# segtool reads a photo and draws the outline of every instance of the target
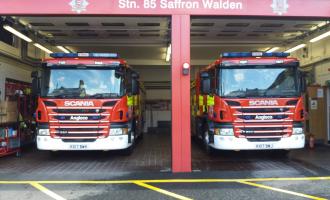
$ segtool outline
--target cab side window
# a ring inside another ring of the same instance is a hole
[[[215,94],[216,90],[216,74],[215,76],[216,72],[215,74],[215,69],[211,69],[209,72],[209,74],[211,82],[211,93],[214,94]]]
[[[220,85],[221,87],[220,83],[220,79],[219,81],[220,77],[219,79],[220,75],[220,69],[217,67],[215,70],[215,92],[216,94],[220,94]]]
[[[126,69],[125,72],[126,70],[125,75],[125,82],[124,80],[125,84],[126,92],[128,94],[132,94],[132,83],[131,85],[132,81],[132,73],[130,69]]]

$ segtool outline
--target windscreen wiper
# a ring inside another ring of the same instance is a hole
[[[59,94],[57,95],[50,95],[52,96],[48,95],[48,97],[59,98],[65,98],[68,96],[63,94]]]
[[[234,94],[233,95],[229,95],[223,96],[221,97],[228,98],[246,98],[246,95],[244,94],[237,94],[239,95]]]
[[[48,97],[61,98],[80,98],[82,97],[76,96],[75,96],[68,94],[59,94],[57,95],[50,96]]]
[[[247,97],[246,94],[239,94],[241,95],[237,95],[234,97],[241,98],[246,98]]]
[[[98,93],[93,95],[87,96],[90,98],[109,98],[118,97],[119,95],[115,93]]]

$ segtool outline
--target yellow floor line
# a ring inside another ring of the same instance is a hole
[[[247,181],[253,182],[264,181],[313,181],[330,180],[330,177],[295,177],[291,178],[256,178],[236,179],[174,179],[150,180],[137,180],[146,183],[203,183],[222,182],[228,182]]]
[[[236,182],[240,183],[256,187],[266,189],[275,191],[284,193],[293,195],[306,198],[310,199],[319,200],[327,200],[324,198],[322,198],[310,195],[300,193],[287,190],[276,188],[260,184],[253,183],[245,181],[238,181]]]
[[[5,180],[7,181],[0,181],[0,184],[29,184],[33,182],[35,183],[44,184],[131,184],[135,181],[139,181],[137,180],[107,180],[103,181],[93,180],[56,180],[52,181],[52,180],[39,181],[35,180],[19,181],[11,181]]]
[[[152,180],[99,180],[101,181],[95,180],[47,180],[43,181],[31,180],[18,181],[4,180],[0,180],[0,184],[29,184],[32,182],[42,184],[127,184],[137,182],[135,181],[146,183],[206,183],[227,182],[231,182],[246,181],[250,182],[269,181],[313,181],[330,180],[330,176],[325,176],[327,177],[308,177],[276,178],[257,178],[235,179],[164,179],[156,180],[158,179]]]
[[[181,195],[176,194],[172,192],[170,192],[166,190],[164,190],[160,188],[147,184],[140,181],[135,181],[134,184],[138,185],[145,188],[158,192],[177,199],[182,200],[193,200],[190,198],[188,198]]]
[[[66,200],[66,199],[51,191],[45,187],[36,182],[31,182],[30,185],[31,185],[37,189],[44,193],[50,197],[56,200]]]

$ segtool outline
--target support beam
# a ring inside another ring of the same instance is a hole
[[[183,63],[190,63],[190,15],[172,15],[172,72],[171,70],[172,78],[172,172],[191,172],[191,153],[190,108],[190,75],[182,75],[182,67]]]

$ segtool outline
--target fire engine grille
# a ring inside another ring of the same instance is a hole
[[[70,133],[66,134],[56,133],[56,136],[63,137],[63,138],[68,137],[72,138],[73,137],[98,137],[104,135],[101,133],[87,133],[89,132],[83,133],[83,132],[79,134],[68,134]]]
[[[89,127],[83,128],[76,128],[68,126],[64,127],[66,128],[55,128],[54,130],[55,136],[64,137],[62,138],[68,137],[72,138],[73,137],[78,137],[76,138],[83,137],[98,137],[104,135],[105,132],[107,131],[102,128],[87,128]]]
[[[237,133],[248,138],[252,138],[269,137],[281,137],[288,134],[292,132],[290,125],[289,125],[286,127],[280,126],[282,125],[274,126],[266,126],[262,124],[261,125],[249,127],[240,127],[236,128],[236,133]]]
[[[82,113],[82,114],[86,113],[90,114],[91,113],[102,113],[106,111],[105,109],[54,109],[51,111],[58,113],[72,114],[72,113],[74,114],[78,114]]]
[[[105,116],[96,115],[94,116],[84,116],[83,114],[80,116],[78,117],[83,117],[87,118],[84,120],[99,120],[104,119],[107,117]],[[64,116],[58,115],[60,116],[54,116],[54,119],[61,120],[75,120],[71,118],[75,116]]]
[[[49,114],[50,129],[52,134],[58,137],[70,139],[82,139],[80,138],[90,139],[104,136],[108,134],[109,126],[109,121],[108,117],[111,115],[106,111],[108,110],[100,108],[80,108],[72,109],[74,108],[62,109],[52,109]]]
[[[262,114],[260,114],[262,115],[258,114],[260,115],[244,115],[238,116],[239,119],[248,120],[258,120],[259,117],[259,121],[260,120],[263,120],[261,119],[260,118],[267,118],[263,116],[266,116]],[[288,115],[274,115],[270,114],[268,115],[267,113],[267,116],[271,116],[271,119],[278,120],[286,119],[290,116]]]
[[[57,128],[54,130],[59,131],[80,131],[84,132],[91,131],[101,131],[104,129],[102,128]]]
[[[276,142],[281,140],[281,138],[248,138],[247,140],[250,142]]]
[[[93,142],[97,140],[95,139],[62,139],[63,142],[80,142],[78,143],[83,142]]]
[[[234,110],[233,110],[235,118],[235,122],[240,123],[264,123],[285,122],[292,121],[292,117],[294,113],[294,107],[296,106],[281,106],[269,107],[265,106],[258,108],[260,107],[256,107],[250,106],[252,107],[233,107]]]
[[[240,130],[245,131],[276,131],[274,130],[278,131],[282,131],[288,128],[284,127],[243,127],[245,128],[240,128]]]
[[[285,112],[289,111],[289,108],[240,108],[236,110],[241,113],[264,113],[281,112]]]

